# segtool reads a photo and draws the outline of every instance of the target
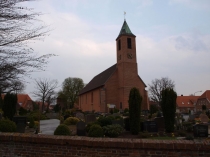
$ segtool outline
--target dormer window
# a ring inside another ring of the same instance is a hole
[[[127,38],[127,45],[128,49],[132,49],[131,40],[131,38]]]

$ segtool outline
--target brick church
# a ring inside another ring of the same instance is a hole
[[[110,107],[116,106],[117,109],[122,110],[129,107],[128,101],[130,89],[134,87],[138,88],[143,99],[141,105],[143,110],[147,110],[149,107],[149,103],[147,91],[145,90],[146,86],[145,84],[138,74],[137,60],[136,49],[136,43],[135,39],[136,37],[131,31],[126,21],[124,21],[123,25],[119,34],[116,40],[116,55],[117,63],[113,65],[99,74],[94,77],[80,92],[79,97],[79,108],[85,111],[90,111],[94,110],[98,112],[108,112]]]

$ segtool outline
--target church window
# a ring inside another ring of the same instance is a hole
[[[131,42],[131,38],[127,38],[127,45],[128,49],[131,49],[132,47]]]
[[[120,102],[120,109],[122,109],[122,102]]]
[[[91,94],[91,102],[93,102],[93,91]]]
[[[121,50],[121,40],[118,40],[118,50]]]

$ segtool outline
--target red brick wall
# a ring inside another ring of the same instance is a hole
[[[0,157],[74,157],[78,156],[89,157],[200,157],[198,156],[206,157],[210,157],[210,144],[209,140],[196,142],[193,141],[179,140],[170,141],[166,140],[158,140],[136,139],[130,139],[108,138],[96,138],[69,136],[71,137],[61,136],[31,135],[16,133],[0,133]]]

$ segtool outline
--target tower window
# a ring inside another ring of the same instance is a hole
[[[118,50],[121,50],[121,40],[118,40]]]
[[[127,38],[127,46],[130,50],[132,47],[131,42],[131,38]]]

